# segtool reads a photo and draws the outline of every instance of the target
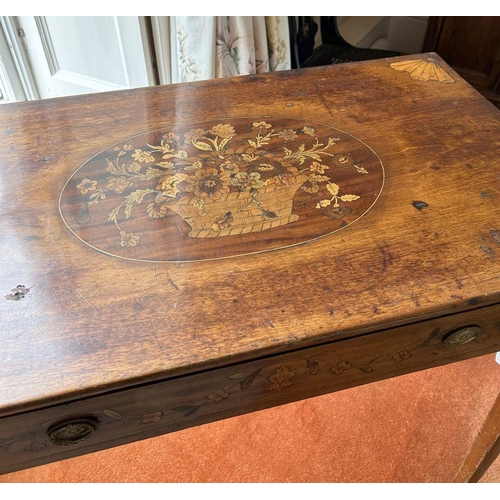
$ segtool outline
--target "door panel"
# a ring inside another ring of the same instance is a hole
[[[148,40],[144,18],[136,17],[104,16],[95,17],[91,16],[20,16],[18,21],[25,39],[25,43],[39,93],[42,98],[134,88],[155,84],[151,53]]]

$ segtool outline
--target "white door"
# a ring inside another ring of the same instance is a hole
[[[40,98],[45,98],[142,87],[156,84],[145,17],[101,16],[18,16],[14,21],[29,62],[32,75]]]

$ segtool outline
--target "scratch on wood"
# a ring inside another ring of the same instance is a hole
[[[392,262],[393,258],[391,253],[390,253],[388,245],[385,242],[384,245],[377,245],[383,257],[382,268],[382,272],[386,272],[387,266],[392,264]]]
[[[496,256],[496,252],[492,249],[489,247],[484,245],[480,247],[483,252],[490,257],[493,258]]]
[[[160,350],[163,352],[164,350],[162,345],[158,339],[156,332],[153,330],[152,329],[151,334],[154,338]]]
[[[328,111],[331,116],[333,116],[332,112],[331,112],[330,108],[324,98],[321,91],[320,91],[318,86],[316,83],[315,87],[318,94],[323,104]]]
[[[177,290],[179,290],[179,287],[169,278],[168,277],[168,282]]]
[[[496,229],[490,231],[490,235],[494,242],[500,245],[500,230]]]
[[[415,294],[414,290],[414,286],[412,286],[412,290],[411,297],[413,301],[417,307],[420,307],[420,304],[418,296]]]
[[[77,290],[78,295],[96,312],[98,312],[96,308]]]

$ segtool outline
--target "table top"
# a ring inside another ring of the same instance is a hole
[[[500,207],[499,112],[433,53],[391,59],[5,105],[0,108],[0,319],[0,417],[104,392],[232,364],[500,302]]]

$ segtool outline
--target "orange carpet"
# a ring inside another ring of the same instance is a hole
[[[500,389],[500,368],[492,354],[482,357],[395,378],[194,428],[84,456],[1,476],[0,482],[7,483],[92,483],[250,483],[446,483],[452,481],[475,438]],[[500,478],[500,461],[498,459],[483,478],[482,482],[498,482]]]

